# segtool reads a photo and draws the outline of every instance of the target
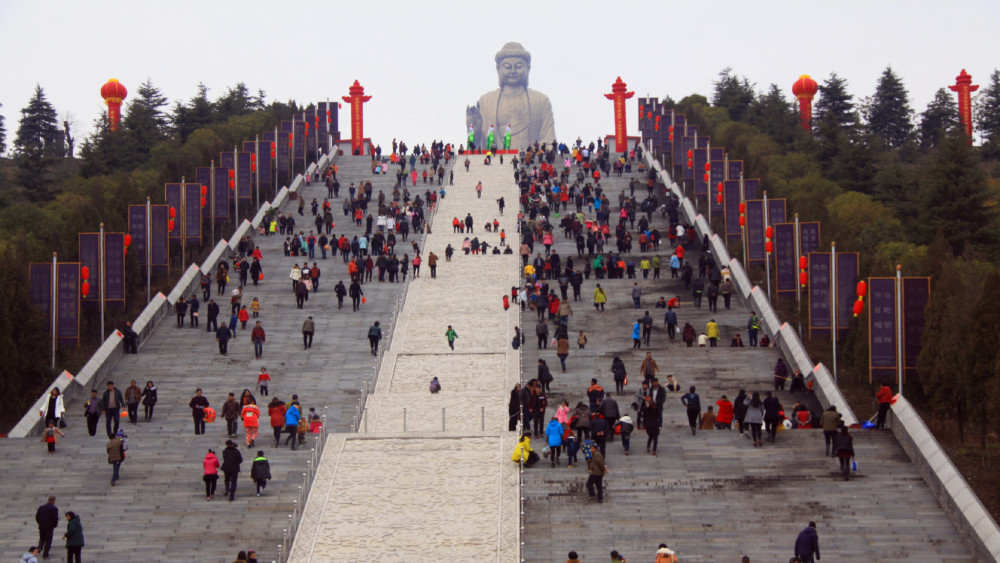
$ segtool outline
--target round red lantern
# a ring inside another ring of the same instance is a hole
[[[806,256],[800,256],[799,263],[799,268],[805,271],[808,267],[808,260]]]
[[[235,176],[235,172],[233,169],[229,169],[228,174],[229,178],[234,178]]]
[[[234,189],[235,187],[235,181],[231,179],[229,181],[229,187],[230,189]]]
[[[707,184],[710,180],[710,173],[706,172],[704,175],[704,180]]]
[[[723,202],[723,196],[720,192],[717,196],[716,201],[717,199],[717,203],[721,205]]]
[[[168,222],[168,231],[171,232],[174,230],[175,225],[175,221],[172,219],[171,218]]]
[[[693,159],[689,158],[688,160],[687,167],[689,168],[693,168]]]
[[[863,299],[866,295],[867,291],[867,285],[865,281],[859,281],[857,285],[857,295],[859,299]]]
[[[724,191],[724,186],[723,182],[719,182],[717,185],[717,190],[720,194],[721,193]]]
[[[770,239],[771,238],[773,238],[773,227],[769,225],[766,229],[766,237]]]
[[[739,224],[741,227],[745,226],[745,217],[741,215],[739,218]]]
[[[251,162],[251,172],[256,172],[256,168],[257,168],[256,162]]]
[[[739,205],[739,211],[742,215],[743,214],[746,212],[746,204],[743,202],[742,201]]]
[[[854,304],[853,309],[853,313],[856,318],[863,310],[864,304],[863,300],[859,299]]]
[[[201,194],[202,196],[206,196],[208,192],[208,189],[207,185],[202,185],[201,188]]]
[[[257,159],[256,154],[257,153],[251,153],[250,156],[251,162],[256,162]]]
[[[693,158],[693,150],[688,150],[687,153],[688,160],[689,159]]]
[[[670,134],[673,134],[674,130],[674,126],[670,125],[672,126],[669,126],[668,130]]]
[[[807,272],[801,270],[800,275],[800,283],[803,287],[807,285],[808,281],[808,276]]]
[[[172,220],[173,219],[176,217],[176,208],[171,206],[169,209],[169,216]]]
[[[81,278],[84,280],[88,280],[90,276],[89,266],[82,266],[80,271],[81,273]]]
[[[123,239],[124,245],[127,249],[129,247],[132,241],[132,238],[130,234],[125,234]]]
[[[672,133],[670,133],[669,136],[669,141],[672,142],[673,142],[674,138],[674,134]]]
[[[705,162],[704,166],[705,172],[710,172],[711,168],[711,163],[709,162]]]
[[[773,245],[772,241],[768,240],[765,243],[765,249],[766,253],[770,254],[771,253],[773,249]]]
[[[207,201],[205,196],[202,196],[200,199],[200,203],[201,207],[205,207]]]
[[[90,289],[90,285],[89,282],[85,281],[81,284],[81,295],[86,298],[89,294]]]

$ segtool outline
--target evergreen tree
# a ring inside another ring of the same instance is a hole
[[[166,97],[147,79],[137,90],[136,95],[129,104],[122,125],[122,132],[125,137],[128,154],[123,163],[127,170],[137,167],[146,160],[153,147],[167,137],[167,126],[170,121],[162,109],[168,104]]]
[[[847,81],[835,73],[831,73],[830,77],[818,86],[819,98],[813,107],[813,122],[818,130],[823,123],[834,125],[837,130],[845,130],[857,123],[858,117],[852,101],[854,97],[847,92]]]
[[[976,98],[974,123],[983,140],[983,144],[988,156],[994,157],[1000,155],[1000,70],[994,70],[990,77],[989,85],[981,89]]]
[[[80,174],[85,177],[91,177],[106,174],[116,170],[131,170],[130,166],[137,165],[133,159],[134,153],[131,149],[128,138],[123,131],[112,131],[108,124],[107,113],[103,112],[100,118],[94,120],[94,132],[84,142],[80,151],[82,162],[80,168]]]
[[[199,82],[197,94],[186,104],[176,102],[171,119],[173,127],[181,142],[185,142],[190,134],[196,130],[212,123],[215,118],[213,105],[208,98],[208,87]]]
[[[4,116],[0,113],[0,155],[6,152],[6,133],[5,120]],[[4,107],[0,103],[0,108]]]
[[[43,89],[36,84],[35,94],[25,108],[21,110],[21,118],[14,142],[15,157],[18,167],[17,181],[26,191],[30,200],[37,201],[49,199],[52,195],[49,191],[49,181],[44,177],[52,159],[63,156],[62,132],[59,130],[56,112],[52,105],[46,100]]]
[[[787,146],[793,142],[799,130],[799,124],[795,104],[787,99],[776,84],[771,84],[768,91],[757,96],[752,103],[748,111],[748,122],[770,136],[782,146]]]
[[[995,343],[995,336],[1000,330],[1000,301],[996,298],[1000,290],[1000,272],[992,268],[984,278],[981,296],[975,308],[976,330],[969,331],[965,353],[969,366],[968,378],[970,383],[963,390],[967,397],[970,418],[979,426],[980,445],[985,448],[991,419],[996,418],[997,403],[982,399],[983,391],[994,388],[998,377],[997,367],[1000,360],[1000,352]]]
[[[935,147],[946,132],[959,125],[959,115],[957,105],[952,95],[944,88],[940,88],[935,94],[934,98],[928,105],[927,109],[921,114],[920,131],[920,146],[925,149]]]
[[[870,132],[880,138],[885,145],[890,148],[899,148],[909,141],[913,132],[912,111],[909,105],[908,94],[900,78],[892,71],[891,67],[886,67],[877,84],[875,93],[871,100],[868,117],[868,127]]]
[[[250,94],[245,84],[241,82],[230,88],[228,88],[226,94],[218,99],[214,105],[218,115],[218,119],[224,120],[234,116],[243,115],[254,110],[258,103]]]
[[[739,121],[743,120],[755,98],[753,86],[745,77],[738,77],[732,74],[732,69],[728,67],[719,72],[719,79],[713,83],[715,89],[712,100],[712,104],[717,107],[722,107],[728,110],[730,118],[734,121]]]
[[[991,197],[984,173],[980,170],[978,157],[969,145],[963,131],[953,130],[942,138],[931,159],[930,163],[924,167],[920,189],[919,221],[918,225],[920,242],[929,242],[939,230],[944,233],[956,256],[961,256],[970,244],[989,241],[988,229],[995,216],[992,208],[988,206]]]

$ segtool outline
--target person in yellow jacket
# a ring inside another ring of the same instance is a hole
[[[716,347],[720,334],[718,325],[713,318],[706,325],[705,333],[708,338],[710,347]]]
[[[514,450],[512,457],[512,461],[519,463],[523,463],[525,467],[530,467],[538,462],[539,456],[532,450],[530,442],[530,434],[526,433],[521,436],[521,437],[517,445]]]
[[[605,309],[605,303],[607,302],[607,298],[606,294],[599,284],[597,284],[594,293],[594,302],[595,310],[603,312]]]

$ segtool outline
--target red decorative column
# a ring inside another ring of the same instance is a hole
[[[628,152],[628,146],[627,126],[625,100],[634,96],[634,92],[627,92],[627,86],[619,76],[616,81],[612,86],[612,93],[604,95],[606,98],[614,101],[614,111],[616,152]]]
[[[801,129],[810,130],[811,114],[812,114],[811,105],[813,99],[818,90],[818,84],[808,75],[801,75],[797,81],[793,84],[792,91],[799,101]]]
[[[112,78],[101,87],[101,95],[104,99],[108,107],[108,114],[109,126],[112,131],[116,131],[119,127],[121,118],[120,113],[122,102],[127,97],[127,89],[116,79]]]
[[[352,154],[363,148],[364,135],[363,132],[363,104],[371,99],[371,96],[365,96],[363,88],[356,79],[354,83],[349,89],[349,96],[342,97],[343,101],[351,104],[351,121],[352,139],[351,137]]]
[[[980,85],[971,85],[972,77],[967,72],[963,68],[960,75],[956,77],[956,84],[948,87],[958,94],[958,104],[960,120],[964,127],[967,135],[969,144],[972,144],[971,98],[970,94],[978,89]]]

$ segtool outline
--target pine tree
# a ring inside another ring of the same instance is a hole
[[[857,123],[858,117],[852,101],[854,97],[847,92],[847,81],[835,73],[831,73],[830,77],[823,82],[818,88],[820,97],[813,107],[813,122],[818,130],[821,124],[825,123],[834,125],[838,130],[845,130]]]
[[[956,129],[944,136],[923,171],[919,197],[919,210],[918,237],[922,243],[930,242],[939,230],[944,234],[956,256],[961,256],[970,244],[986,242],[990,240],[988,229],[995,216],[994,210],[987,205],[991,197],[984,173],[980,170],[978,157],[968,142],[964,132]]]
[[[757,96],[752,103],[748,111],[748,122],[770,136],[776,141],[784,146],[791,144],[800,129],[795,105],[787,99],[776,84],[771,84],[768,91]]]
[[[969,415],[979,428],[980,445],[985,448],[985,443],[991,420],[997,417],[997,403],[982,399],[983,391],[995,387],[997,378],[997,367],[1000,356],[995,341],[995,336],[1000,330],[1000,301],[996,298],[1000,289],[1000,272],[992,268],[985,276],[981,296],[974,311],[977,329],[969,332],[965,354],[969,366],[968,375],[970,385],[964,386],[969,408]]]
[[[983,146],[989,156],[1000,156],[1000,70],[994,70],[990,77],[989,84],[981,90],[976,98],[975,109],[976,114],[974,119],[976,127],[983,140]]]
[[[719,72],[719,79],[714,82],[715,90],[712,99],[713,106],[726,108],[732,121],[739,121],[743,120],[755,98],[753,86],[745,77],[738,77],[732,74],[732,69],[728,67]]]
[[[920,143],[922,148],[926,149],[935,147],[945,133],[959,125],[959,115],[957,105],[953,97],[945,88],[941,88],[935,94],[934,98],[928,105],[927,109],[921,114],[920,131]]]
[[[166,138],[168,133],[167,127],[169,120],[163,109],[168,103],[166,97],[147,79],[137,90],[135,98],[129,103],[122,125],[122,131],[127,141],[128,154],[124,159],[126,168],[130,169],[138,166],[146,160],[155,145]]]
[[[186,105],[179,101],[175,105],[171,119],[173,127],[181,142],[186,142],[189,135],[199,128],[209,125],[215,120],[213,105],[208,98],[208,88],[203,83],[199,83],[197,93]]]
[[[25,188],[28,197],[33,201],[42,201],[50,198],[49,186],[50,182],[44,177],[49,165],[54,158],[63,157],[62,132],[59,130],[56,111],[46,99],[42,88],[36,84],[35,92],[27,107],[21,110],[21,118],[14,143],[14,154],[18,167],[17,182]]]
[[[910,140],[913,132],[913,124],[912,120],[913,112],[909,105],[908,94],[900,78],[892,71],[891,67],[886,67],[879,80],[869,109],[868,126],[870,132],[880,138],[885,145],[890,148],[897,148],[901,147]]]

